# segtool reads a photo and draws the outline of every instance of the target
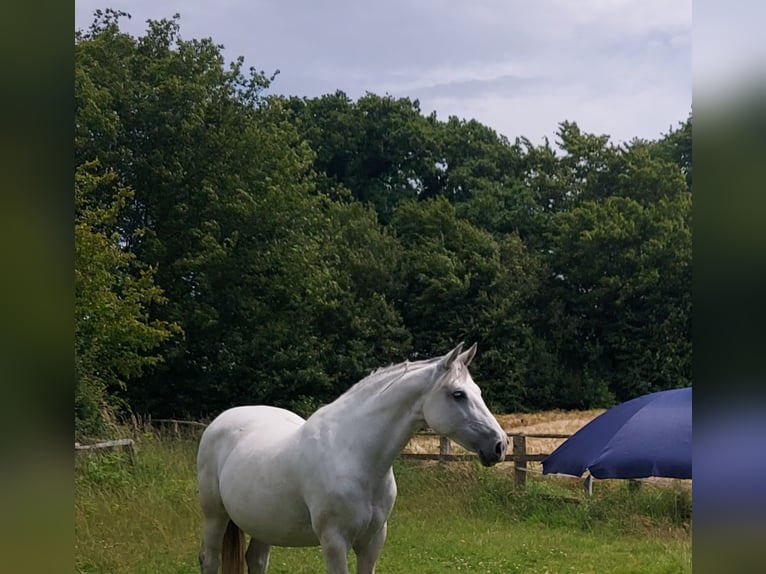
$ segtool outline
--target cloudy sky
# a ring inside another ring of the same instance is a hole
[[[440,120],[452,115],[479,120],[510,139],[523,135],[540,144],[545,136],[554,141],[558,124],[565,120],[575,121],[584,131],[610,135],[615,143],[636,137],[655,139],[686,119],[692,107],[692,0],[391,0],[374,2],[367,0],[131,0],[76,0],[75,27],[88,28],[94,9],[112,7],[127,11],[133,17],[122,29],[137,36],[144,32],[146,19],[158,19],[180,13],[181,34],[184,39],[207,37],[224,46],[228,59],[243,55],[246,63],[268,73],[280,70],[271,92],[311,97],[341,89],[354,99],[368,92],[418,99],[425,114],[435,110]]]

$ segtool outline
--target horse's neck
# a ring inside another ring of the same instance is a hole
[[[414,377],[394,382],[389,385],[379,384],[365,397],[349,395],[328,406],[323,414],[324,423],[333,425],[336,441],[355,457],[364,468],[382,474],[388,470],[411,438],[413,434],[425,426],[425,420],[423,416],[423,402],[432,374],[425,371]],[[357,395],[364,391],[358,391]]]

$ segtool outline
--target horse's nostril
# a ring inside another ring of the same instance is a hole
[[[495,448],[495,452],[499,458],[503,454],[504,445],[502,441],[498,441],[496,444]]]

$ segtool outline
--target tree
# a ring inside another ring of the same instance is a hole
[[[505,137],[499,135],[493,130],[475,120],[463,120],[453,116],[447,122],[437,124],[438,152],[439,165],[442,172],[439,189],[431,191],[430,195],[442,195],[453,201],[468,201],[479,193],[488,185],[501,185],[506,186],[520,175],[522,167],[520,146],[509,143]]]
[[[527,181],[532,191],[529,204],[543,200],[534,213],[539,224],[537,231],[526,236],[531,248],[540,255],[544,278],[534,304],[539,309],[535,330],[545,343],[544,352],[556,358],[556,383],[542,381],[531,391],[538,406],[564,406],[575,408],[609,405],[616,400],[626,400],[642,393],[687,384],[690,379],[690,231],[691,199],[681,166],[662,152],[662,144],[637,140],[626,146],[611,146],[608,137],[582,133],[575,123],[563,122],[558,133],[563,154],[557,157],[548,146],[528,147],[527,159],[530,170]]]
[[[406,98],[383,97],[368,93],[353,103],[342,91],[312,99],[291,98],[289,105],[293,111],[298,129],[317,155],[315,165],[316,171],[328,179],[327,188],[343,186],[359,201],[373,205],[381,223],[388,223],[399,202],[426,194],[426,187],[432,184],[437,166],[433,155],[435,146],[431,125],[420,112],[419,103]]]
[[[199,415],[248,396],[270,398],[292,384],[273,376],[288,366],[298,384],[308,379],[321,386],[328,376],[315,370],[323,349],[305,335],[287,356],[279,332],[307,320],[300,299],[313,290],[321,294],[321,278],[311,273],[317,254],[319,219],[310,179],[311,151],[300,142],[278,102],[270,103],[260,95],[269,80],[260,72],[244,73],[241,58],[226,68],[219,48],[209,40],[182,41],[177,18],[149,22],[147,33],[137,39],[119,31],[119,13],[109,11],[99,16],[88,34],[80,34],[76,49],[77,136],[74,149],[79,162],[97,158],[136,192],[121,215],[118,227],[128,250],[156,270],[156,280],[168,298],[168,304],[156,310],[159,318],[182,325],[186,336],[162,347],[166,361],[129,388],[131,402],[140,410]],[[273,332],[264,337],[259,329],[270,325]],[[274,319],[274,305],[282,305],[279,317]]]
[[[570,371],[578,374],[568,392],[567,406],[585,407],[591,403],[606,406],[612,398],[620,402],[644,393],[682,386],[690,381],[690,301],[691,237],[689,229],[690,202],[686,194],[673,199],[664,199],[654,206],[644,206],[631,198],[611,197],[601,202],[587,201],[559,217],[559,224],[552,242],[556,247],[551,255],[546,297],[558,302],[548,326],[563,365]]]
[[[326,368],[337,381],[334,394],[338,394],[369,373],[370,369],[378,365],[402,361],[410,355],[412,339],[397,306],[401,293],[401,287],[396,280],[396,270],[399,266],[402,255],[401,245],[378,221],[376,212],[371,205],[354,200],[328,202],[327,209],[328,226],[322,250],[329,264],[328,271],[338,288],[333,304],[327,307],[318,319],[321,336],[333,351],[325,358]],[[325,400],[334,397],[324,396],[317,398]]]
[[[143,412],[203,416],[241,402],[266,402],[282,406],[329,399],[372,361],[371,354],[383,350],[383,357],[403,355],[408,338],[385,292],[367,292],[374,304],[365,308],[356,290],[364,293],[370,284],[364,270],[346,269],[338,257],[359,252],[359,262],[374,262],[379,229],[368,213],[330,202],[345,193],[337,184],[331,189],[312,169],[316,156],[296,128],[288,101],[261,95],[271,80],[252,69],[245,75],[241,58],[226,69],[219,48],[209,40],[182,41],[177,18],[149,23],[147,34],[136,39],[118,31],[118,15],[107,13],[77,42],[77,157],[97,157],[136,190],[119,225],[127,250],[157,269],[156,279],[168,298],[168,304],[155,310],[160,318],[182,324],[186,337],[168,342],[160,349],[166,360],[127,389],[132,406]],[[339,232],[339,220],[346,220],[358,229],[355,238]],[[353,338],[346,342],[332,335],[332,327]],[[381,346],[366,348],[372,340]]]
[[[527,304],[536,287],[538,268],[517,235],[509,235],[498,241],[490,234],[457,217],[455,207],[444,197],[421,202],[403,202],[395,214],[391,224],[404,248],[401,265],[401,313],[413,339],[413,349],[421,356],[435,356],[459,340],[478,342],[481,356],[475,371],[478,380],[483,381],[488,400],[503,411],[518,408],[526,404],[524,380],[536,366],[523,357],[526,349],[535,348]]]
[[[123,249],[121,235],[114,229],[120,213],[133,196],[132,190],[123,186],[113,171],[100,172],[97,161],[78,166],[75,176],[75,366],[76,377],[75,398],[75,429],[77,433],[93,435],[103,431],[108,419],[126,405],[121,399],[129,381],[142,374],[146,367],[157,364],[162,359],[156,352],[159,345],[180,332],[175,323],[150,318],[149,307],[166,303],[161,290],[154,282],[155,269],[142,264],[130,253]],[[103,206],[99,205],[108,196],[111,201]]]
[[[690,114],[686,121],[679,124],[676,129],[671,129],[664,137],[650,145],[656,155],[663,160],[673,163],[679,167],[686,181],[688,190],[691,191],[692,187],[692,115]]]

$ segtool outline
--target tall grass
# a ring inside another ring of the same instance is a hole
[[[682,573],[691,571],[690,522],[691,496],[689,490],[646,486],[635,492],[622,482],[598,483],[592,498],[571,482],[531,477],[525,489],[516,488],[510,475],[500,469],[484,469],[474,463],[432,464],[398,461],[395,467],[400,494],[389,524],[389,536],[378,566],[379,573],[437,573],[463,571],[491,573],[553,572],[589,572]],[[196,573],[201,519],[197,501],[194,469],[195,439],[170,439],[147,433],[137,438],[136,464],[132,467],[122,454],[80,455],[76,465],[75,536],[76,571],[83,573]],[[319,548],[297,549],[274,548],[269,573],[313,573],[325,571]]]

